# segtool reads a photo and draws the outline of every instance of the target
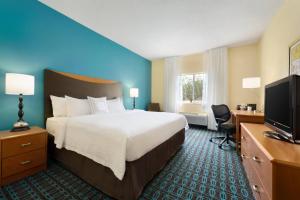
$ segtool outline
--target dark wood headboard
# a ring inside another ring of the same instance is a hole
[[[46,69],[44,72],[44,110],[45,122],[47,118],[48,118],[53,116],[51,100],[50,99],[50,95],[54,95],[56,96],[63,97],[66,95],[77,98],[86,98],[87,96],[96,97],[101,97],[105,96],[110,99],[122,96],[122,87],[120,83],[115,81],[95,78],[73,74],[48,70]]]

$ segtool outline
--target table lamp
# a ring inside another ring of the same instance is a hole
[[[243,82],[242,84],[243,88],[248,88],[252,89],[256,88],[260,88],[260,84],[261,80],[260,77],[246,77],[248,78],[243,78]]]
[[[135,109],[135,97],[136,99],[139,95],[139,89],[137,88],[130,88],[130,97],[133,98],[133,109]]]
[[[259,77],[246,77],[248,78],[243,78],[242,83],[242,87],[248,89],[253,89],[260,88],[261,82],[261,78]],[[249,104],[247,105],[251,107],[251,110],[256,110],[256,104]],[[257,97],[258,99],[258,96]]]
[[[19,95],[19,102],[18,109],[19,107],[18,115],[19,119],[18,120],[13,126],[12,130],[10,131],[15,132],[19,131],[30,130],[29,125],[23,118],[24,114],[23,109],[23,95],[34,95],[34,76],[22,74],[10,73],[6,73],[5,80],[5,93],[9,95]]]

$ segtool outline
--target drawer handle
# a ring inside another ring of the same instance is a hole
[[[25,165],[31,163],[31,161],[29,160],[25,161],[20,162],[21,165]]]
[[[259,192],[259,186],[257,185],[252,185],[252,189],[256,192]]]
[[[244,160],[245,159],[249,157],[243,154],[241,154],[241,156]]]
[[[241,136],[241,139],[245,139],[245,137],[243,136]]]
[[[253,159],[253,161],[257,162],[261,162],[261,160],[257,157],[255,156],[251,159]]]
[[[29,142],[27,143],[21,144],[21,147],[24,147],[29,146],[33,143]]]

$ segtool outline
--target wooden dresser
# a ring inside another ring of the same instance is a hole
[[[47,134],[46,130],[36,127],[32,127],[29,131],[18,132],[0,131],[0,164],[1,168],[0,173],[0,180],[1,185],[4,185],[31,175],[39,171],[46,169],[47,161]]]
[[[244,167],[254,195],[257,200],[263,199],[284,200],[300,200],[300,194],[299,189],[300,187],[300,145],[296,144],[293,144],[277,140],[264,136],[264,131],[271,130],[263,124],[252,124],[242,123],[241,138],[241,155]]]
[[[231,110],[232,122],[232,123],[236,125],[236,131],[235,135],[237,146],[236,150],[240,153],[241,132],[241,123],[256,123],[263,124],[264,122],[264,113],[260,112],[249,111],[239,110]]]

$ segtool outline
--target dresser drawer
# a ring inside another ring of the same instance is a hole
[[[251,138],[248,134],[244,129],[241,129],[241,147],[243,144],[244,147],[249,146],[250,141],[251,143]]]
[[[251,189],[256,200],[269,200],[269,198],[263,185],[257,175],[251,164],[251,159],[247,157],[242,157],[243,161],[243,166],[244,166]],[[243,148],[242,146],[242,150],[243,152]]]
[[[256,144],[254,141],[248,134],[244,129],[243,131],[244,141],[241,146],[244,146],[244,153],[247,157],[253,168],[256,172],[262,183],[266,191],[270,197],[271,199],[272,191],[272,164],[268,158],[266,156],[260,149]]]
[[[7,177],[26,170],[36,167],[45,163],[46,163],[46,153],[45,149],[40,149],[16,156],[10,157],[2,160],[2,177]]]
[[[28,152],[34,150],[38,150],[36,149],[42,148],[46,146],[46,135],[48,134],[42,133],[41,134],[37,134],[24,136],[15,138],[10,138],[2,141],[2,157],[4,158],[20,154]]]
[[[271,162],[266,156],[256,145],[257,144],[253,144],[253,148],[250,148],[250,152],[252,152],[251,157],[251,164],[257,173],[264,186],[266,190],[271,199],[272,191],[272,164]]]

